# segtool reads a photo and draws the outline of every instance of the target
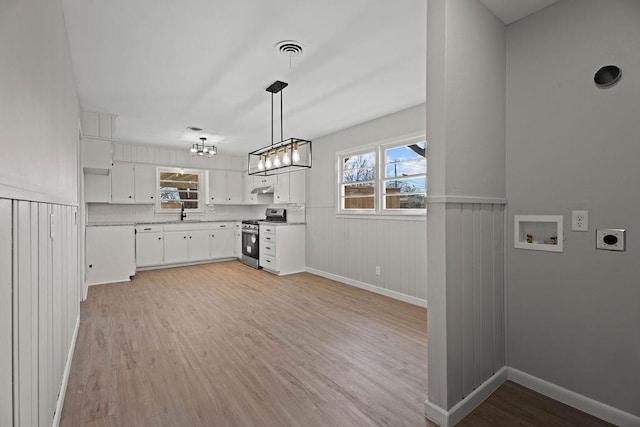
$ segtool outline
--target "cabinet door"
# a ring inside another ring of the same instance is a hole
[[[173,232],[164,232],[164,264],[184,263],[188,261],[188,232],[175,231]]]
[[[85,203],[110,203],[110,179],[108,175],[84,174],[84,179]]]
[[[134,190],[135,196],[135,203],[155,203],[156,185],[156,168],[154,165],[140,164],[136,164],[134,169],[135,181]]]
[[[306,203],[306,171],[302,170],[289,173],[289,188],[290,194],[289,199],[289,203],[303,204]]]
[[[112,147],[110,141],[106,141],[84,137],[81,144],[82,156],[82,167],[89,172],[101,173],[106,174],[112,167]]]
[[[134,226],[102,226],[100,227],[86,227],[86,281],[88,285],[124,281],[129,280],[130,275],[135,275]]]
[[[219,229],[210,231],[211,237],[211,259],[230,258],[234,257],[234,233],[233,229]]]
[[[188,234],[188,247],[189,261],[201,261],[210,259],[209,230],[199,230],[197,231],[190,231]]]
[[[234,226],[234,256],[239,259],[243,258],[242,257],[242,235],[241,224],[237,222]]]
[[[222,170],[209,170],[209,204],[222,204],[227,203],[226,178],[226,172]]]
[[[278,175],[277,183],[274,188],[274,204],[283,203],[289,203],[290,197],[289,185],[290,185],[290,173],[285,173]]]
[[[238,204],[242,203],[242,194],[243,188],[242,171],[226,171],[226,178],[227,202],[231,204]]]
[[[138,233],[136,236],[136,266],[140,267],[160,265],[163,264],[164,247],[163,236],[163,232],[151,232],[147,233]]]
[[[111,203],[134,203],[134,165],[130,163],[114,163],[111,176]]]

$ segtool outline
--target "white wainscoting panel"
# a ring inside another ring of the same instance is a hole
[[[8,199],[0,199],[0,426],[12,426],[13,401],[12,380],[13,371],[12,338],[13,319],[12,299],[12,201]]]
[[[426,224],[424,217],[411,220],[397,220],[386,218],[352,218],[336,217],[334,206],[328,207],[307,207],[306,212],[307,231],[306,238],[306,264],[309,268],[380,288],[423,300],[427,300],[426,281]],[[380,276],[376,275],[376,266],[380,266]]]
[[[6,366],[10,367],[13,380],[13,388],[5,389],[3,380],[0,390],[2,405],[13,400],[13,405],[7,410],[3,405],[0,425],[33,426],[52,426],[57,408],[61,408],[60,399],[64,398],[64,371],[73,353],[74,338],[79,318],[80,283],[78,276],[77,211],[76,207],[24,201],[2,201],[0,203],[0,254],[2,258],[2,269],[0,275],[0,292],[6,292],[6,271],[14,271],[9,282],[9,292],[13,291],[12,305],[7,312],[13,314],[8,322],[3,322],[0,331],[2,366],[0,375],[6,375]],[[4,335],[7,323],[12,328],[12,334],[8,340]],[[12,348],[11,359],[7,361],[4,348]],[[6,260],[13,260],[11,269],[6,270]],[[11,245],[7,248],[7,235]],[[5,425],[5,418],[12,421]],[[7,303],[3,297],[0,304]],[[6,313],[3,305],[2,316]]]

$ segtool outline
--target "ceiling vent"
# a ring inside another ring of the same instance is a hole
[[[289,57],[294,57],[301,56],[303,52],[303,47],[301,43],[294,41],[290,40],[286,40],[280,42],[276,44],[275,48],[282,56]]]

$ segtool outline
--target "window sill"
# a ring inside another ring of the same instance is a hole
[[[393,214],[389,214],[371,213],[367,214],[361,213],[336,213],[336,218],[343,219],[357,219],[380,220],[389,220],[412,221],[426,221],[426,213],[415,213]]]

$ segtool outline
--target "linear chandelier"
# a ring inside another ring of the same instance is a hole
[[[249,153],[248,156],[249,175],[260,175],[265,176],[286,173],[293,171],[311,168],[311,141],[298,138],[293,138],[283,139],[283,106],[282,91],[289,84],[281,81],[276,81],[265,90],[271,93],[271,144],[267,146]],[[274,106],[273,99],[275,93],[280,93],[280,142],[274,142]]]
[[[194,143],[191,148],[190,151],[191,156],[201,156],[212,157],[217,154],[217,146],[210,144],[206,144],[207,137],[200,137],[200,143]]]

